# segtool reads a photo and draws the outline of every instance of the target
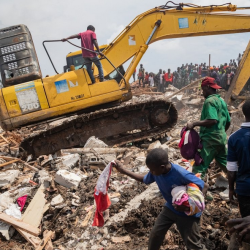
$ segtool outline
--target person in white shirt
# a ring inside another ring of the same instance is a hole
[[[242,58],[242,56],[240,52],[238,58],[237,56],[238,65],[238,67]]]
[[[148,81],[149,79],[149,85],[152,87],[154,87],[154,78],[151,72],[149,75]]]

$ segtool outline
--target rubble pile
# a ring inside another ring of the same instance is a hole
[[[1,132],[0,138],[0,249],[44,249],[48,250],[57,249],[94,249],[147,249],[147,243],[150,231],[165,202],[155,183],[147,186],[119,173],[114,168],[110,179],[109,196],[112,204],[104,215],[105,224],[103,228],[92,227],[93,219],[96,207],[94,200],[94,192],[97,180],[105,166],[112,160],[117,159],[129,170],[143,174],[148,172],[145,162],[147,153],[154,148],[162,148],[168,152],[170,160],[191,171],[193,162],[184,160],[180,154],[178,146],[180,139],[180,132],[189,120],[199,120],[203,100],[199,88],[190,89],[171,97],[173,93],[177,91],[174,87],[169,87],[166,93],[161,95],[147,95],[143,92],[133,97],[132,102],[154,98],[161,98],[170,99],[178,109],[179,117],[178,124],[167,134],[158,138],[151,138],[132,144],[110,148],[103,142],[94,137],[89,138],[84,148],[63,149],[53,155],[43,155],[34,160],[23,161],[17,158],[18,146],[23,136],[28,134],[29,129],[23,129],[16,132]],[[228,219],[239,216],[237,206],[228,203],[227,182],[224,175],[214,163],[210,166],[206,181],[210,184],[209,195],[211,199],[206,201],[206,208],[201,220],[201,233],[203,237],[203,242],[211,249],[227,249],[229,242],[229,235],[225,223]],[[181,238],[176,227],[172,226],[165,238],[163,249],[185,249]],[[233,113],[235,121],[239,122],[241,115],[236,109]],[[237,129],[240,124],[236,124],[229,129],[230,133]]]

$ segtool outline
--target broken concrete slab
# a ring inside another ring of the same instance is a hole
[[[62,168],[69,170],[77,166],[78,166],[80,159],[80,155],[76,153],[77,154],[71,154],[65,155],[61,157],[58,158],[57,161],[56,167],[59,169],[63,169]]]
[[[20,172],[19,170],[8,170],[4,172],[1,172],[0,175],[0,187],[2,187],[8,184],[9,184],[13,183],[18,176]]]
[[[105,143],[94,136],[93,136],[91,137],[87,140],[87,141],[84,146],[84,148],[105,148],[109,146],[106,144]]]
[[[38,175],[41,176],[37,179],[39,179],[39,182],[40,184],[45,183],[45,187],[46,186],[47,188],[48,184],[49,181],[50,183],[52,179],[48,172],[45,170],[39,170]],[[44,182],[48,182],[47,183],[46,183]]]
[[[58,195],[51,200],[51,204],[52,206],[56,206],[62,203],[63,203],[64,200],[62,196],[60,194]]]
[[[218,188],[225,188],[226,189],[227,188],[229,184],[228,185],[228,180],[224,177],[223,176],[219,176],[219,178],[218,176],[215,182],[215,186]]]
[[[66,170],[62,170],[64,169],[57,171],[55,177],[55,182],[57,182],[59,184],[68,188],[74,187],[78,187],[78,186],[81,181],[81,177],[77,175]]]
[[[224,191],[219,193],[220,197],[225,201],[229,201],[229,189],[228,189],[224,190]]]
[[[162,143],[158,140],[150,144],[148,148],[148,152],[149,152],[154,149],[159,148],[160,148],[161,144]]]

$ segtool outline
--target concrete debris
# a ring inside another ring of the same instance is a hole
[[[80,160],[80,155],[78,154],[71,154],[67,155],[60,157],[56,160],[56,167],[59,169],[63,169],[61,168],[69,170],[77,166],[78,166],[78,164]]]
[[[215,186],[219,188],[225,188],[225,190],[228,186],[228,181],[225,177],[221,176],[217,177],[217,178],[215,182]]]
[[[0,233],[7,239],[5,240],[10,240],[10,239],[13,235],[15,231],[14,228],[11,228],[11,225],[6,223],[2,221],[0,221]],[[17,204],[11,204],[8,209],[5,210],[4,213],[18,219],[21,219],[21,213],[19,208]]]
[[[174,128],[167,133],[118,147],[108,147],[106,143],[93,136],[89,138],[84,147],[63,149],[52,155],[42,155],[35,159],[25,162],[17,158],[18,146],[22,139],[32,133],[46,129],[45,125],[23,128],[14,132],[8,132],[0,131],[0,174],[0,212],[6,213],[15,208],[23,222],[42,231],[38,237],[20,228],[16,228],[17,232],[12,236],[15,228],[0,222],[0,233],[9,241],[3,242],[6,246],[6,250],[15,249],[66,249],[78,250],[83,249],[121,249],[146,249],[150,231],[165,202],[155,182],[147,186],[119,173],[113,168],[110,180],[109,193],[111,204],[108,211],[105,211],[105,224],[103,228],[92,227],[93,219],[95,212],[94,190],[102,169],[106,166],[107,162],[117,159],[122,162],[125,168],[137,173],[144,175],[149,171],[146,165],[146,157],[148,152],[156,148],[161,148],[167,151],[171,162],[176,163],[192,172],[192,160],[187,162],[182,158],[178,147],[181,131],[188,121],[199,120],[203,99],[198,91],[193,92],[188,88],[181,92],[170,84],[165,94],[157,93],[155,88],[133,88],[133,99],[123,105],[149,100],[169,98],[178,110],[178,122]],[[237,206],[229,203],[228,192],[228,181],[219,170],[215,163],[211,163],[207,176],[207,181],[210,185],[206,198],[206,208],[203,214],[201,228],[202,239],[208,249],[226,249],[229,244],[229,235],[224,223],[228,218],[239,217],[239,211]],[[165,237],[163,249],[181,250],[185,249],[176,227],[171,227]],[[228,131],[228,135],[234,132],[240,125],[242,118],[241,113],[232,108],[232,125]],[[28,195],[22,214],[17,206],[16,200],[24,195]],[[64,122],[64,118],[51,122],[54,126]]]
[[[58,195],[51,200],[51,206],[56,206],[62,203],[63,203],[64,200],[62,196],[60,194]]]
[[[59,184],[68,188],[74,187],[78,187],[79,184],[81,180],[81,177],[77,175],[66,170],[60,170],[56,172],[55,178],[55,182],[57,182]]]
[[[148,148],[148,152],[149,152],[154,149],[159,148],[160,148],[161,144],[162,143],[158,140],[150,144]]]
[[[84,146],[84,148],[104,148],[109,146],[106,144],[105,143],[94,136],[93,136],[91,137],[87,140],[87,141]]]
[[[40,170],[38,173],[39,176],[38,180],[39,178],[39,183],[41,184],[45,182],[51,182],[52,179],[48,172],[45,170]],[[48,184],[45,184],[46,187]]]
[[[224,191],[219,193],[220,197],[225,201],[229,201],[229,189],[228,189],[224,190]]]
[[[20,172],[19,170],[8,170],[4,172],[0,172],[0,187],[4,187],[5,185],[13,183],[18,176]]]

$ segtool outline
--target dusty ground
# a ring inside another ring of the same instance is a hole
[[[67,188],[55,183],[57,191],[53,193],[46,191],[46,199],[49,203],[56,195],[61,194],[64,199],[64,203],[62,207],[57,208],[50,206],[49,210],[44,214],[41,224],[41,230],[43,231],[47,229],[55,231],[55,236],[52,241],[54,248],[63,250],[70,249],[74,249],[78,250],[83,249],[103,249],[108,250],[147,249],[147,244],[150,231],[165,202],[161,196],[148,200],[142,200],[141,205],[136,209],[132,209],[123,220],[100,229],[92,227],[93,213],[90,219],[87,227],[81,227],[82,222],[86,217],[88,213],[88,209],[94,204],[94,198],[93,194],[96,183],[101,171],[86,168],[85,173],[89,176],[82,180],[78,188]],[[203,243],[210,249],[226,250],[229,242],[229,237],[227,229],[225,226],[225,220],[239,216],[237,206],[229,204],[221,199],[219,192],[224,191],[225,188],[219,189],[214,186],[214,180],[208,179],[211,185],[210,190],[214,199],[206,202],[206,209],[203,214],[201,221],[201,233]],[[186,124],[189,119],[194,120],[199,119],[203,99],[195,104],[176,103],[180,106],[178,124],[164,137],[160,139],[161,143],[168,147],[170,160],[181,165],[182,158],[179,153],[178,145],[180,129]],[[146,185],[133,182],[128,178],[120,175],[114,172],[111,177],[111,184],[109,192],[120,192],[119,201],[110,207],[109,212],[109,218],[106,222],[107,224],[113,216],[121,212],[127,208],[127,203],[147,189]],[[0,250],[4,250],[35,249],[16,231],[10,241],[6,241],[0,234]],[[166,250],[171,249],[181,250],[185,248],[182,240],[175,226],[172,226],[165,238],[162,249]],[[127,167],[131,168],[135,171],[138,171],[138,162],[136,158],[138,153],[145,155],[146,153],[145,145],[148,145],[154,141],[154,139],[134,144],[139,147],[144,146],[135,150],[130,149],[135,152]],[[232,116],[233,124],[229,130],[229,134],[238,129],[243,118],[241,112],[235,112]],[[187,99],[184,94],[184,100],[188,101],[200,98],[200,92],[189,91]],[[112,239],[113,235],[114,237],[130,236],[130,240],[125,243],[114,243]],[[55,165],[51,163],[43,168],[52,176],[56,173]],[[212,163],[208,176],[210,177],[216,173],[221,171]],[[72,205],[72,199],[73,195],[80,196],[80,202],[79,206]],[[35,187],[28,199],[24,209],[25,210],[35,194],[37,187]],[[119,158],[122,160],[126,158],[126,153]],[[76,168],[82,169],[81,162]],[[5,189],[1,189],[1,194],[9,188],[9,187]],[[39,178],[35,177],[33,180],[37,182]]]

